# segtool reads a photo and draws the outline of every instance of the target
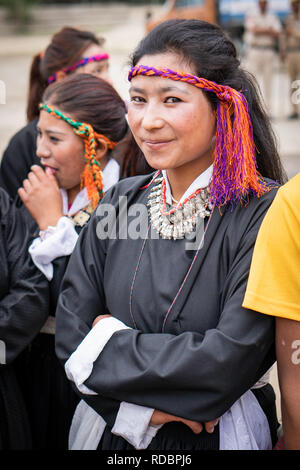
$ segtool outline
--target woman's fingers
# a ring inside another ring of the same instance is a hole
[[[187,420],[183,419],[184,420],[179,420],[181,421],[186,425],[196,434],[200,434],[202,432],[203,428],[203,427],[202,423],[194,421]]]
[[[30,192],[30,191],[32,188],[32,186],[29,180],[27,179],[26,178],[23,182],[23,187],[26,193]]]
[[[18,194],[23,202],[24,204],[27,199],[27,194],[23,187],[22,187],[20,188],[19,188],[17,192],[18,192]]]
[[[213,420],[205,423],[205,430],[209,433],[213,433],[214,431],[215,426],[218,424],[219,420],[220,419],[215,419],[217,420]]]
[[[32,186],[34,186],[38,185],[40,181],[34,172],[31,171],[28,175],[27,178],[30,182]]]

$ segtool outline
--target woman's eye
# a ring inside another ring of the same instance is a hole
[[[60,141],[57,137],[51,136],[50,135],[50,140],[53,142],[59,142]]]
[[[132,96],[130,99],[131,102],[140,103],[144,103],[145,101],[145,99],[143,97],[139,96]]]
[[[181,102],[181,99],[180,99],[176,97],[168,97],[165,99],[165,103],[174,103]]]

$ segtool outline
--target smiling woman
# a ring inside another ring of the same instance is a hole
[[[141,75],[133,79],[130,91],[130,103],[128,109],[128,117],[131,129],[138,144],[151,167],[160,170],[168,170],[168,176],[175,199],[179,199],[194,180],[196,176],[200,174],[212,164],[216,129],[216,115],[204,93],[186,83],[158,77],[148,77]],[[172,70],[183,70],[189,73],[194,73],[193,68],[184,63],[180,56],[170,52],[143,57],[143,62],[152,67],[161,68],[166,64]],[[199,123],[197,133],[191,138],[195,128],[195,122]]]
[[[253,82],[241,68],[233,44],[217,26],[195,20],[172,20],[157,26],[141,41],[133,55],[129,79],[131,83],[128,116],[132,133],[150,165],[157,171],[150,176],[138,177],[120,182],[104,197],[103,204],[115,208],[117,236],[100,239],[97,227],[104,217],[98,212],[81,234],[66,271],[58,303],[56,349],[68,376],[84,399],[76,410],[70,435],[71,448],[112,450],[137,449],[165,450],[270,449],[277,439],[275,395],[268,381],[268,371],[274,361],[274,321],[242,306],[254,244],[259,227],[276,193],[274,180],[283,181],[284,177],[268,119],[263,110]],[[124,239],[121,233],[124,211],[120,202],[127,197],[128,219],[136,206],[147,208],[146,237]],[[195,242],[191,250],[186,239]]]

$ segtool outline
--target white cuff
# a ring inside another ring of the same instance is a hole
[[[154,409],[126,402],[122,402],[119,409],[114,426],[111,432],[116,435],[121,436],[138,450],[147,448],[155,435],[162,426],[163,425],[149,425]]]
[[[29,248],[29,252],[34,263],[38,268],[45,275],[49,281],[52,280],[53,274],[53,268],[52,261],[58,257],[71,255],[78,239],[78,235],[71,220],[66,217],[61,217],[55,227],[50,226],[44,231],[40,231],[40,236],[33,241]]]
[[[131,329],[124,324],[124,323],[113,317],[106,317],[99,321],[90,331],[69,358],[65,365],[65,369],[68,379],[73,381],[79,390],[81,392],[85,394],[97,395],[98,394],[84,385],[82,384],[85,382],[92,372],[94,362],[101,353],[106,344],[114,333],[117,331],[125,329]]]

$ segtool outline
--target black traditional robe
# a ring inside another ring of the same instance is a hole
[[[91,329],[92,323],[97,315],[109,313],[133,329],[115,332],[95,362],[91,374],[83,384],[100,395],[83,397],[112,427],[121,401],[147,406],[189,419],[204,422],[220,417],[238,399],[259,380],[274,362],[274,321],[272,317],[262,315],[242,307],[254,244],[261,222],[276,193],[274,189],[260,198],[252,197],[246,207],[236,206],[220,212],[215,210],[208,226],[203,247],[199,252],[190,274],[170,312],[166,315],[191,264],[195,251],[186,251],[186,240],[148,239],[143,247],[144,239],[120,239],[117,229],[117,237],[104,240],[98,239],[100,219],[95,212],[88,226],[84,228],[70,260],[62,286],[57,312],[56,351],[62,362],[66,361]],[[101,204],[111,204],[119,215],[120,196],[126,196],[128,209],[135,204],[145,205],[152,185],[141,190],[150,180],[149,176],[132,178],[122,181],[108,192]],[[170,442],[163,444],[168,432],[168,425],[164,425],[152,442],[160,440],[159,448],[174,448]],[[185,425],[183,431],[188,441],[190,432]],[[118,443],[112,443],[113,448],[123,448]],[[113,440],[123,440],[114,435]],[[128,216],[128,224],[134,219]]]
[[[17,377],[20,383],[25,403],[32,435],[32,446],[34,450],[43,450],[47,449],[64,450],[68,449],[68,435],[73,415],[79,400],[70,383],[67,379],[63,369],[55,353],[55,334],[39,332],[34,339],[18,359],[17,366]],[[63,256],[53,260],[53,277],[51,281],[47,281],[49,288],[49,316],[54,318],[61,284],[70,256]],[[38,236],[40,229],[18,197],[16,203],[22,215],[32,239]],[[76,231],[80,234],[81,227],[77,226]]]
[[[21,214],[14,205],[10,204],[8,195],[0,188],[0,339],[5,345],[5,356],[0,367],[0,448],[11,449],[23,449],[31,446],[31,438],[22,396],[19,389],[15,374],[15,361],[23,350],[39,332],[48,315],[49,299],[49,293],[48,282],[42,273],[34,266],[28,253],[29,233]]]
[[[37,118],[30,122],[12,137],[2,157],[0,168],[0,187],[4,188],[13,199],[16,195],[19,188],[23,185],[23,181],[26,179],[32,165],[40,165],[40,160],[36,155],[36,145],[37,131],[36,127],[38,120]]]

